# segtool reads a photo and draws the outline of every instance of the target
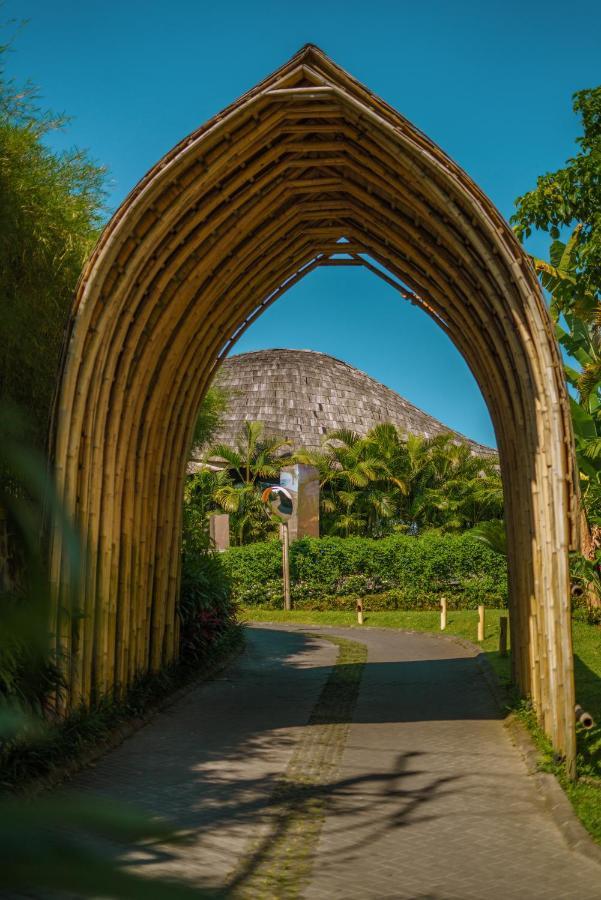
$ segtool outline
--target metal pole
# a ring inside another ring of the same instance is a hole
[[[290,586],[289,553],[289,532],[287,523],[282,523],[283,569],[284,597],[284,606],[285,610],[290,611],[292,607],[291,605]]]

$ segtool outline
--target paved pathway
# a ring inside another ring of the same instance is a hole
[[[247,651],[217,680],[200,685],[76,780],[76,787],[132,802],[192,830],[193,840],[185,845],[129,853],[126,864],[139,871],[183,878],[197,885],[227,886],[234,897],[377,898],[425,900],[601,900],[601,866],[570,851],[550,817],[502,723],[495,700],[469,648],[435,636],[376,629],[313,629],[323,635],[354,641],[342,648],[320,637],[302,634],[312,629],[266,626],[249,629]],[[340,651],[342,664],[333,666]]]

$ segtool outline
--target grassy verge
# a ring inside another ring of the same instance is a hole
[[[578,755],[577,760],[577,779],[574,783],[566,779],[563,768],[556,760],[552,748],[543,732],[539,728],[534,715],[528,708],[519,709],[518,715],[530,730],[541,756],[540,767],[556,776],[567,794],[578,816],[591,835],[601,844],[601,627],[576,621],[573,625],[576,696],[578,702],[594,719],[596,727],[588,731],[579,728],[577,734]]]
[[[396,628],[409,631],[440,632],[440,614],[436,611],[381,611],[364,613],[364,626],[357,625],[357,617],[355,612],[294,610],[287,612],[280,610],[246,607],[239,610],[241,619],[256,622],[279,622],[361,628],[366,626],[377,627]],[[510,662],[508,657],[501,657],[498,652],[500,616],[507,615],[507,610],[487,609],[485,639],[481,646],[502,683],[508,685],[510,677]],[[456,610],[448,613],[445,635],[469,640],[477,643],[478,610]]]
[[[208,677],[230,656],[243,647],[243,632],[237,625],[223,635],[215,644],[201,664],[178,664],[141,679],[122,701],[106,700],[89,709],[73,712],[68,719],[55,724],[36,728],[33,734],[24,734],[21,740],[0,748],[0,793],[19,791],[29,792],[46,783],[51,784],[67,777],[98,754],[119,742],[124,730],[138,723],[180,689],[204,677]]]
[[[332,636],[327,633],[319,636],[339,647],[337,659],[314,707],[306,727],[302,730],[285,773],[279,778],[271,799],[271,824],[268,834],[258,840],[251,852],[241,859],[226,892],[230,898],[294,898],[299,896],[310,875],[314,855],[328,804],[341,786],[338,780],[340,762],[343,754],[365,664],[367,660],[367,647],[362,643]]]
[[[591,835],[601,844],[601,627],[574,621],[573,628],[577,701],[593,716],[597,726],[589,732],[578,731],[578,780],[572,783],[566,779],[561,765],[554,757],[551,746],[538,726],[533,711],[526,705],[517,703],[515,712],[530,731],[540,753],[540,768],[555,774],[569,797],[578,816]],[[281,622],[361,628],[367,626],[440,633],[440,614],[435,611],[397,611],[364,613],[364,626],[357,626],[356,613],[334,611],[320,612],[300,610],[285,611],[248,607],[240,610],[241,619],[257,622]],[[485,640],[480,646],[490,662],[503,686],[510,687],[510,659],[498,654],[499,616],[508,614],[506,610],[487,609]],[[449,611],[446,635],[477,642],[477,612],[471,610]]]
[[[594,839],[601,845],[601,728],[598,724],[592,732],[578,731],[578,739],[577,780],[573,782],[566,777],[564,766],[557,759],[549,740],[540,727],[530,706],[524,703],[515,710],[515,714],[530,732],[539,753],[538,767],[541,770],[555,775],[570,800],[579,819]]]

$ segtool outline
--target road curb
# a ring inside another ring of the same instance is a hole
[[[524,759],[529,774],[533,779],[546,808],[569,848],[573,851],[601,865],[601,847],[592,837],[578,818],[567,795],[555,775],[539,770],[540,755],[528,730],[513,713],[509,713],[504,724],[512,741]],[[480,670],[501,712],[507,714],[510,708],[508,695],[486,655],[477,645],[466,639],[447,635],[435,635],[456,642],[473,651]]]
[[[540,754],[528,730],[515,714],[510,712],[504,724],[513,743],[521,754],[546,808],[569,848],[573,851],[601,865],[601,847],[592,837],[578,818],[567,795],[554,774],[539,770]],[[461,643],[477,652],[476,660],[485,679],[502,712],[507,712],[510,708],[507,694],[488,658],[476,645],[465,639],[458,639]]]
[[[245,645],[243,640],[222,658],[207,666],[189,681],[158,701],[150,704],[141,716],[133,718],[123,725],[116,726],[101,743],[82,753],[68,763],[58,766],[47,774],[27,781],[14,789],[13,795],[31,799],[46,791],[64,784],[84,769],[93,765],[99,760],[147,725],[160,713],[174,705],[205,682],[209,681],[228,667],[244,650]]]
[[[539,769],[540,755],[528,731],[515,715],[510,715],[505,725],[512,741],[523,757],[530,776],[534,779],[546,807],[570,849],[601,865],[601,847],[596,843],[575,814],[569,799],[555,776]]]

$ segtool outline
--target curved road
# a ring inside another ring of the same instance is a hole
[[[279,626],[249,627],[247,650],[215,680],[198,685],[74,782],[74,786],[128,801],[172,820],[194,835],[188,845],[130,852],[127,864],[140,871],[184,878],[194,884],[221,887],[232,897],[381,898],[424,900],[601,900],[601,866],[570,850],[546,809],[503,725],[497,702],[470,648],[438,636],[381,629],[335,629]],[[337,636],[354,643],[331,643]]]

